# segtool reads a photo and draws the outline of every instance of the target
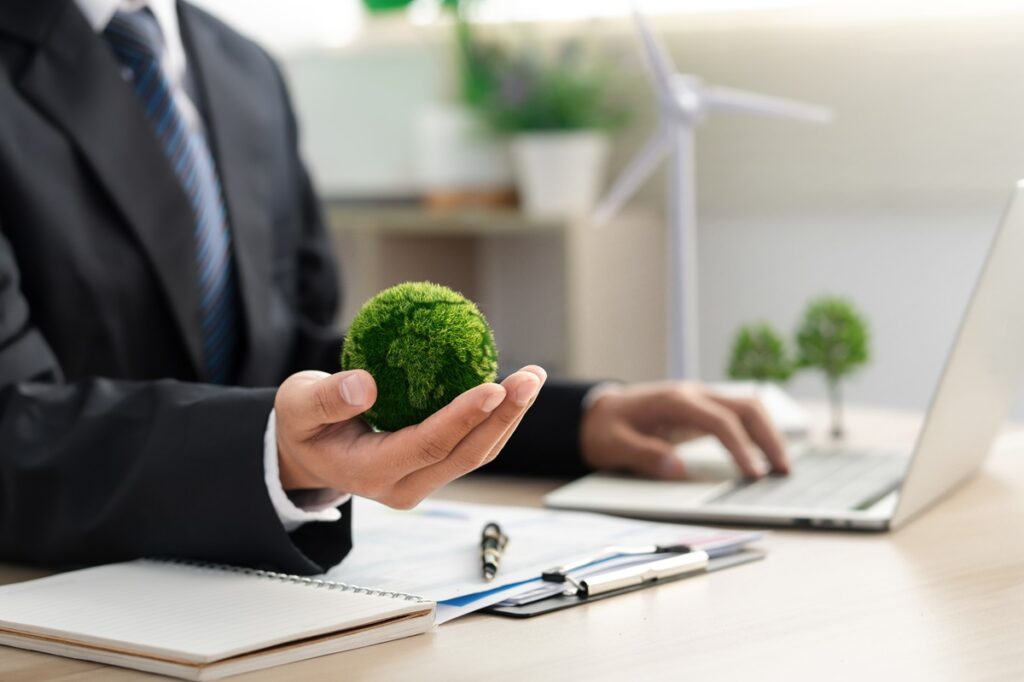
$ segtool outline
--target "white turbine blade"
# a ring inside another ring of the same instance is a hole
[[[650,29],[645,19],[634,2],[632,4],[633,14],[638,34],[641,42],[646,63],[651,73],[655,86],[663,98],[671,98],[673,90],[671,79],[676,70],[667,51]]]
[[[826,123],[832,121],[833,113],[830,109],[817,105],[725,87],[709,86],[705,92],[706,105],[710,110],[734,113],[747,113],[801,120],[818,123]]]
[[[594,224],[601,227],[607,223],[650,176],[660,161],[666,156],[672,143],[669,133],[664,126],[652,134],[616,180],[609,191],[596,208],[592,216]]]

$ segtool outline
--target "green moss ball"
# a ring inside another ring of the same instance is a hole
[[[370,425],[382,431],[393,431],[421,422],[463,392],[482,383],[493,381],[497,374],[497,354],[492,331],[474,303],[447,287],[427,282],[401,284],[382,291],[367,302],[353,320],[341,353],[341,365],[344,370],[363,369],[369,372],[377,383],[378,395],[376,403],[364,416]]]

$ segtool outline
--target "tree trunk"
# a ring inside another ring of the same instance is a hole
[[[842,417],[842,399],[839,379],[830,377],[828,380],[828,389],[831,408],[831,433],[833,441],[838,441],[843,439],[845,434]]]

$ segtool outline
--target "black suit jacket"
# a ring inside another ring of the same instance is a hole
[[[336,371],[341,338],[333,324],[338,302],[337,278],[311,183],[298,156],[295,122],[279,71],[263,51],[199,9],[179,3],[181,28],[226,201],[241,299],[243,340],[236,387],[206,386],[202,361],[190,207],[112,53],[70,0],[7,0],[0,5],[0,558],[43,563],[93,563],[145,555],[189,557],[310,574],[342,559],[351,545],[349,508],[338,523],[311,523],[287,535],[268,498],[263,479],[263,434],[277,384],[292,371],[308,368]],[[582,470],[576,441],[584,386],[547,387],[494,468],[527,473],[572,474]]]

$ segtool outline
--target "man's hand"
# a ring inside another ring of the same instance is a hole
[[[491,461],[500,451],[534,401],[547,376],[542,368],[530,365],[506,378],[501,384],[487,383],[468,390],[422,423],[391,433],[374,433],[359,416],[376,401],[377,389],[371,374],[361,370],[329,374],[311,371],[294,374],[279,387],[275,401],[276,426],[281,480],[285,490],[326,488],[370,498],[396,508],[412,508],[437,488]]]
[[[595,469],[625,470],[660,479],[683,479],[686,474],[683,462],[674,453],[675,443],[708,434],[716,436],[729,451],[745,476],[760,477],[766,473],[765,458],[774,472],[788,474],[789,466],[781,437],[758,399],[729,398],[716,394],[699,383],[660,382],[634,385],[603,395],[586,411],[581,424],[581,446],[584,460]]]

